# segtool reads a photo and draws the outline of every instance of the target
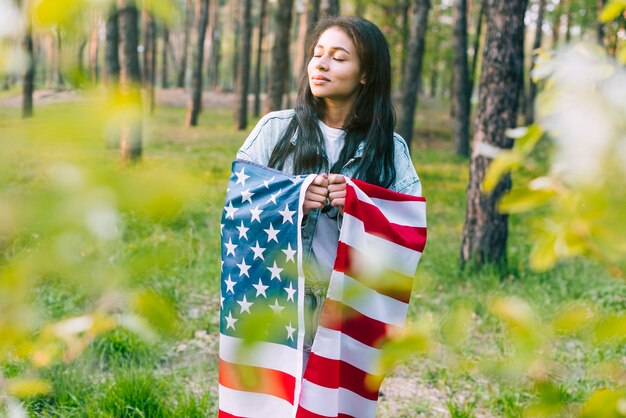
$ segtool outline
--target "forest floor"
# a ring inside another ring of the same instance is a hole
[[[626,285],[613,279],[603,267],[581,259],[562,263],[550,272],[536,273],[527,268],[532,239],[529,216],[510,216],[509,269],[505,275],[492,271],[460,270],[458,261],[459,241],[464,220],[468,161],[452,153],[452,123],[446,101],[421,97],[411,154],[428,199],[429,241],[417,274],[408,316],[415,329],[432,328],[434,336],[427,354],[418,356],[415,349],[402,353],[400,362],[383,382],[378,415],[382,418],[411,417],[522,417],[528,407],[550,402],[548,408],[581,404],[595,388],[612,383],[596,374],[600,363],[624,364],[626,347],[594,346],[574,338],[544,336],[538,346],[534,366],[544,366],[554,373],[554,391],[545,400],[519,368],[525,366],[514,356],[519,349],[490,310],[490,302],[495,296],[512,295],[527,301],[539,323],[546,326],[562,307],[581,300],[593,302],[612,313],[626,310]],[[179,339],[147,344],[126,331],[116,331],[98,338],[77,362],[43,372],[55,389],[52,395],[27,403],[33,417],[120,416],[117,407],[134,401],[138,416],[169,417],[215,416],[216,408],[219,319],[219,230],[216,226],[223,209],[224,193],[232,159],[255,122],[252,118],[247,131],[235,131],[231,109],[236,101],[235,94],[206,92],[198,128],[185,128],[184,119],[188,93],[180,88],[156,92],[157,104],[154,116],[146,117],[144,135],[144,161],[178,165],[203,180],[203,193],[176,221],[166,222],[128,217],[118,259],[133,259],[143,254],[158,256],[163,246],[177,250],[175,262],[156,262],[143,272],[137,283],[158,290],[172,299],[185,322]],[[58,132],[49,128],[51,119],[69,128],[57,131],[66,136],[82,128],[76,121],[83,96],[73,91],[40,90],[35,93],[35,116],[28,125],[39,123],[48,136]],[[34,292],[44,312],[57,319],[82,310],[84,301],[76,296],[76,291],[53,283]],[[0,138],[13,136],[19,120],[20,92],[0,92]],[[97,136],[91,155],[101,155],[105,160],[117,158],[115,146],[103,147],[104,134],[95,134],[90,120],[84,125],[89,137]],[[465,328],[455,331],[453,320],[465,305],[471,311],[461,321]],[[458,338],[443,345],[448,331]],[[29,176],[6,176],[18,183]],[[545,164],[540,157],[533,167],[541,169]],[[5,378],[19,368],[3,369]],[[531,174],[524,173],[514,181],[522,181]],[[568,410],[551,409],[561,416]],[[157,407],[160,412],[149,412],[150,405]],[[28,163],[17,167],[30,170]]]

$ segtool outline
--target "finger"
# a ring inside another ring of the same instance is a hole
[[[346,195],[345,191],[338,191],[340,192],[335,192],[329,193],[328,197],[331,201],[331,202],[336,199],[345,199]]]
[[[310,185],[306,193],[309,194],[309,193],[319,195],[326,197],[328,194],[328,189],[325,187]]]
[[[346,188],[346,183],[343,183],[339,184],[329,184],[328,189],[329,193],[334,192],[345,192]]]
[[[330,205],[331,203],[331,206],[339,207],[343,208],[343,207],[345,204],[345,198],[336,198],[338,199],[331,200]]]
[[[327,187],[328,185],[328,175],[325,173],[323,173],[316,176],[312,183],[314,185],[322,186],[323,187]]]
[[[330,174],[329,178],[328,179],[329,184],[336,184],[345,183],[346,181],[344,176],[339,174]]]

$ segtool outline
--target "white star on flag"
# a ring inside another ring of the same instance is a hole
[[[232,238],[229,237],[229,242],[224,244],[227,250],[226,256],[228,256],[229,254],[233,254],[231,255],[235,256],[235,250],[237,246],[237,244],[233,244],[232,242]]]
[[[225,317],[225,318],[227,322],[227,327],[225,328],[232,328],[234,331],[235,329],[235,322],[239,321],[233,317],[232,316],[231,312],[229,312],[229,315]]]
[[[264,210],[259,209],[259,205],[258,204],[255,208],[250,210],[251,214],[251,224],[255,219],[259,222],[261,222],[260,215],[263,211]]]
[[[264,229],[268,236],[268,243],[272,240],[276,241],[278,243],[277,235],[280,231],[278,228],[278,230],[273,228],[273,226],[270,222],[270,226],[269,229]]]
[[[255,246],[249,248],[254,252],[254,255],[253,260],[257,259],[255,258],[261,258],[259,259],[264,260],[263,252],[267,249],[263,247],[260,247],[258,241],[257,241]]]
[[[292,327],[291,321],[290,321],[288,326],[285,326],[286,329],[288,333],[288,339],[292,340],[293,342],[294,338],[293,333],[294,333],[296,329]]]
[[[241,192],[242,198],[242,202],[243,204],[246,200],[247,201],[251,204],[252,204],[252,202],[251,198],[255,193],[250,192],[249,189],[248,189]]]
[[[290,243],[288,243],[288,247],[287,249],[283,249],[281,250],[286,256],[286,262],[291,261],[295,263],[295,259],[294,257],[297,252],[297,251],[292,249]]]
[[[274,181],[275,180],[275,176],[272,176],[272,178],[268,180],[263,181],[263,185],[267,188],[269,188],[269,183]]]
[[[273,305],[269,305],[269,306],[273,311],[276,315],[281,314],[282,310],[286,309],[285,308],[284,306],[280,306],[278,303],[277,299],[275,299],[275,301]]]
[[[221,296],[220,301],[220,306],[223,310],[223,302],[225,301],[225,297],[223,296]]]
[[[229,275],[227,280],[225,280],[225,282],[227,286],[226,293],[230,292],[229,291],[234,294],[234,287],[236,283],[237,282],[232,281],[231,276]]]
[[[292,225],[293,223],[293,215],[297,212],[289,210],[288,204],[285,205],[285,210],[281,211],[277,211],[283,216],[283,224],[287,222],[288,220]]]
[[[240,313],[247,312],[250,314],[250,307],[254,304],[252,303],[247,301],[247,299],[245,295],[244,295],[242,300],[236,302],[241,306],[241,310]]]
[[[245,227],[243,222],[242,220],[240,226],[235,227],[239,230],[239,238],[241,239],[242,237],[246,239],[246,240],[248,239],[247,234],[247,230],[248,232],[249,228]]]
[[[242,259],[242,262],[240,264],[236,264],[238,268],[239,266],[240,272],[240,276],[247,275],[245,276],[249,277],[248,269],[252,266],[245,263],[245,259]]]
[[[289,285],[289,287],[284,289],[287,293],[288,294],[287,298],[288,302],[290,300],[294,302],[295,302],[294,297],[295,292],[296,294],[296,288],[295,290],[292,286],[292,282],[290,280]]]
[[[274,260],[273,267],[269,267],[267,268],[271,273],[271,280],[275,278],[281,281],[280,273],[283,271],[283,268],[279,268],[276,263]]]
[[[256,289],[257,292],[255,297],[260,297],[258,296],[263,295],[266,299],[267,297],[265,290],[270,287],[265,285],[264,285],[260,277],[259,280],[258,284],[254,285],[256,284],[251,285]]]
[[[224,207],[224,209],[226,212],[226,218],[231,218],[233,221],[234,219],[234,215],[238,208],[233,207],[232,202],[233,201],[229,202],[229,206]]]
[[[276,199],[277,196],[281,193],[282,189],[278,189],[280,190],[274,194],[272,194],[270,198],[266,201],[266,203],[273,202],[275,204],[277,204]]]
[[[235,173],[238,179],[236,183],[237,184],[242,184],[242,187],[245,187],[245,183],[246,179],[250,178],[250,176],[246,175],[243,166],[240,171]]]

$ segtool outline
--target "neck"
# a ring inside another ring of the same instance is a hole
[[[354,101],[347,103],[339,103],[335,101],[330,99],[326,99],[325,104],[326,104],[325,109],[324,115],[321,119],[323,123],[330,127],[335,128],[343,128],[348,120],[351,114],[352,110],[352,106]]]

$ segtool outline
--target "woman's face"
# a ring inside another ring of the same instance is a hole
[[[322,33],[315,46],[313,56],[308,65],[308,74],[310,88],[314,96],[340,102],[346,102],[352,104],[358,95],[361,85],[365,83],[365,76],[361,69],[360,61],[354,43],[348,35],[336,27],[331,27]]]

